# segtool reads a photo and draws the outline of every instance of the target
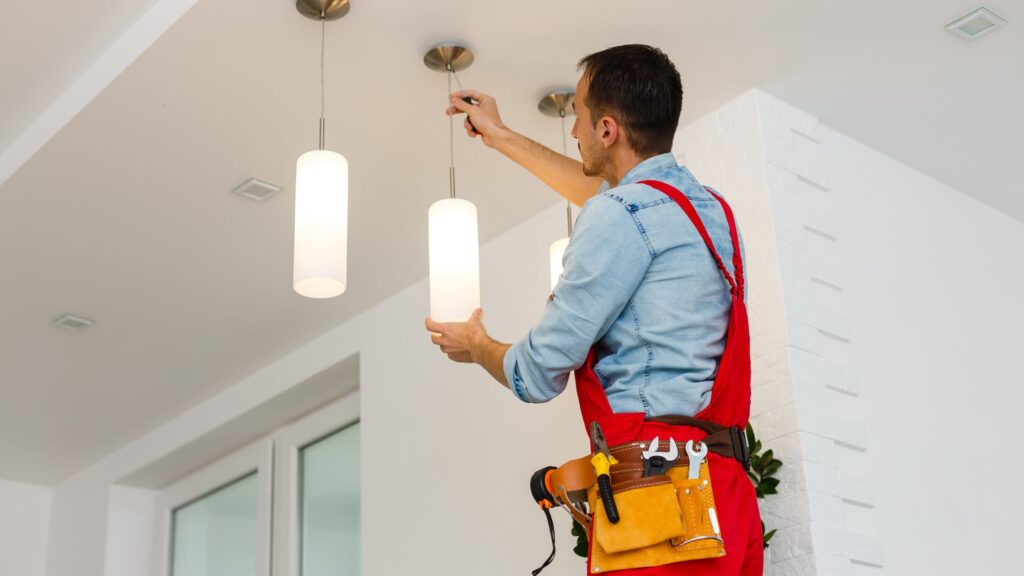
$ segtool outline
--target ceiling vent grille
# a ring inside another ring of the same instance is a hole
[[[232,190],[233,193],[255,201],[262,202],[280,192],[282,188],[271,183],[255,178],[250,178]]]
[[[75,332],[81,331],[95,324],[95,321],[87,318],[70,314],[66,314],[50,322],[52,326]]]
[[[1007,21],[987,8],[982,7],[966,15],[947,25],[946,29],[956,35],[968,41],[973,41],[1007,24]]]

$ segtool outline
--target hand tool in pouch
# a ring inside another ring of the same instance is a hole
[[[703,442],[699,442],[700,446],[699,450],[695,449],[693,441],[689,440],[685,445],[685,449],[688,456],[689,462],[688,479],[694,480],[699,478],[701,465],[708,453],[708,446]]]
[[[595,451],[591,461],[594,467],[600,495],[609,521],[614,524],[619,522],[619,515],[612,491],[610,472],[610,466],[619,463],[611,454],[599,423],[595,421],[590,424],[591,437]]]
[[[659,437],[655,437],[647,449],[642,452],[643,464],[644,467],[643,476],[648,477],[666,474],[671,466],[675,463],[679,455],[678,447],[674,439],[670,437],[668,451],[664,452],[659,451]]]

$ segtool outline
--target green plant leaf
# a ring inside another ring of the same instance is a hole
[[[746,430],[746,438],[751,457],[751,468],[748,472],[748,476],[754,485],[757,498],[762,499],[766,496],[776,494],[780,479],[774,476],[784,464],[779,460],[775,459],[774,452],[770,449],[761,454],[762,444],[757,438],[752,426],[748,423]],[[770,541],[776,533],[776,528],[768,532],[763,521],[761,521],[763,546],[767,550]]]
[[[584,558],[588,556],[589,543],[587,534],[584,528],[574,519],[571,534],[577,538],[576,546],[573,548],[575,554]]]
[[[756,472],[760,474],[761,466],[761,456],[756,454],[751,454],[751,469]]]
[[[766,465],[764,469],[764,476],[771,476],[777,473],[784,463],[778,460],[774,460]]]

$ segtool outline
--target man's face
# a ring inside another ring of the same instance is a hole
[[[583,165],[584,174],[588,176],[600,176],[602,167],[605,162],[605,150],[597,134],[597,129],[594,125],[594,120],[586,104],[589,82],[585,73],[577,83],[576,92],[573,102],[576,117],[571,134],[577,141]]]

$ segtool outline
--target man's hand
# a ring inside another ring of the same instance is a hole
[[[506,353],[511,346],[497,341],[489,337],[482,323],[483,313],[482,309],[476,309],[467,322],[445,323],[436,322],[428,317],[425,321],[425,328],[432,333],[431,338],[432,343],[439,346],[442,353],[446,354],[452,361],[463,363],[477,363],[484,367],[491,376],[504,386],[509,387],[503,366]]]
[[[442,353],[446,354],[451,360],[462,363],[476,362],[473,355],[474,344],[479,348],[479,342],[488,336],[482,322],[483,314],[482,309],[476,309],[468,321],[463,323],[444,323],[436,322],[428,317],[425,322],[426,329],[432,333],[431,339],[432,343],[439,346]]]
[[[450,94],[451,105],[446,111],[446,115],[465,114],[469,117],[463,123],[469,137],[481,136],[485,145],[494,148],[496,141],[501,132],[507,130],[500,117],[496,101],[493,97],[474,90],[467,90]],[[469,97],[475,102],[471,105],[461,99],[465,96]]]

